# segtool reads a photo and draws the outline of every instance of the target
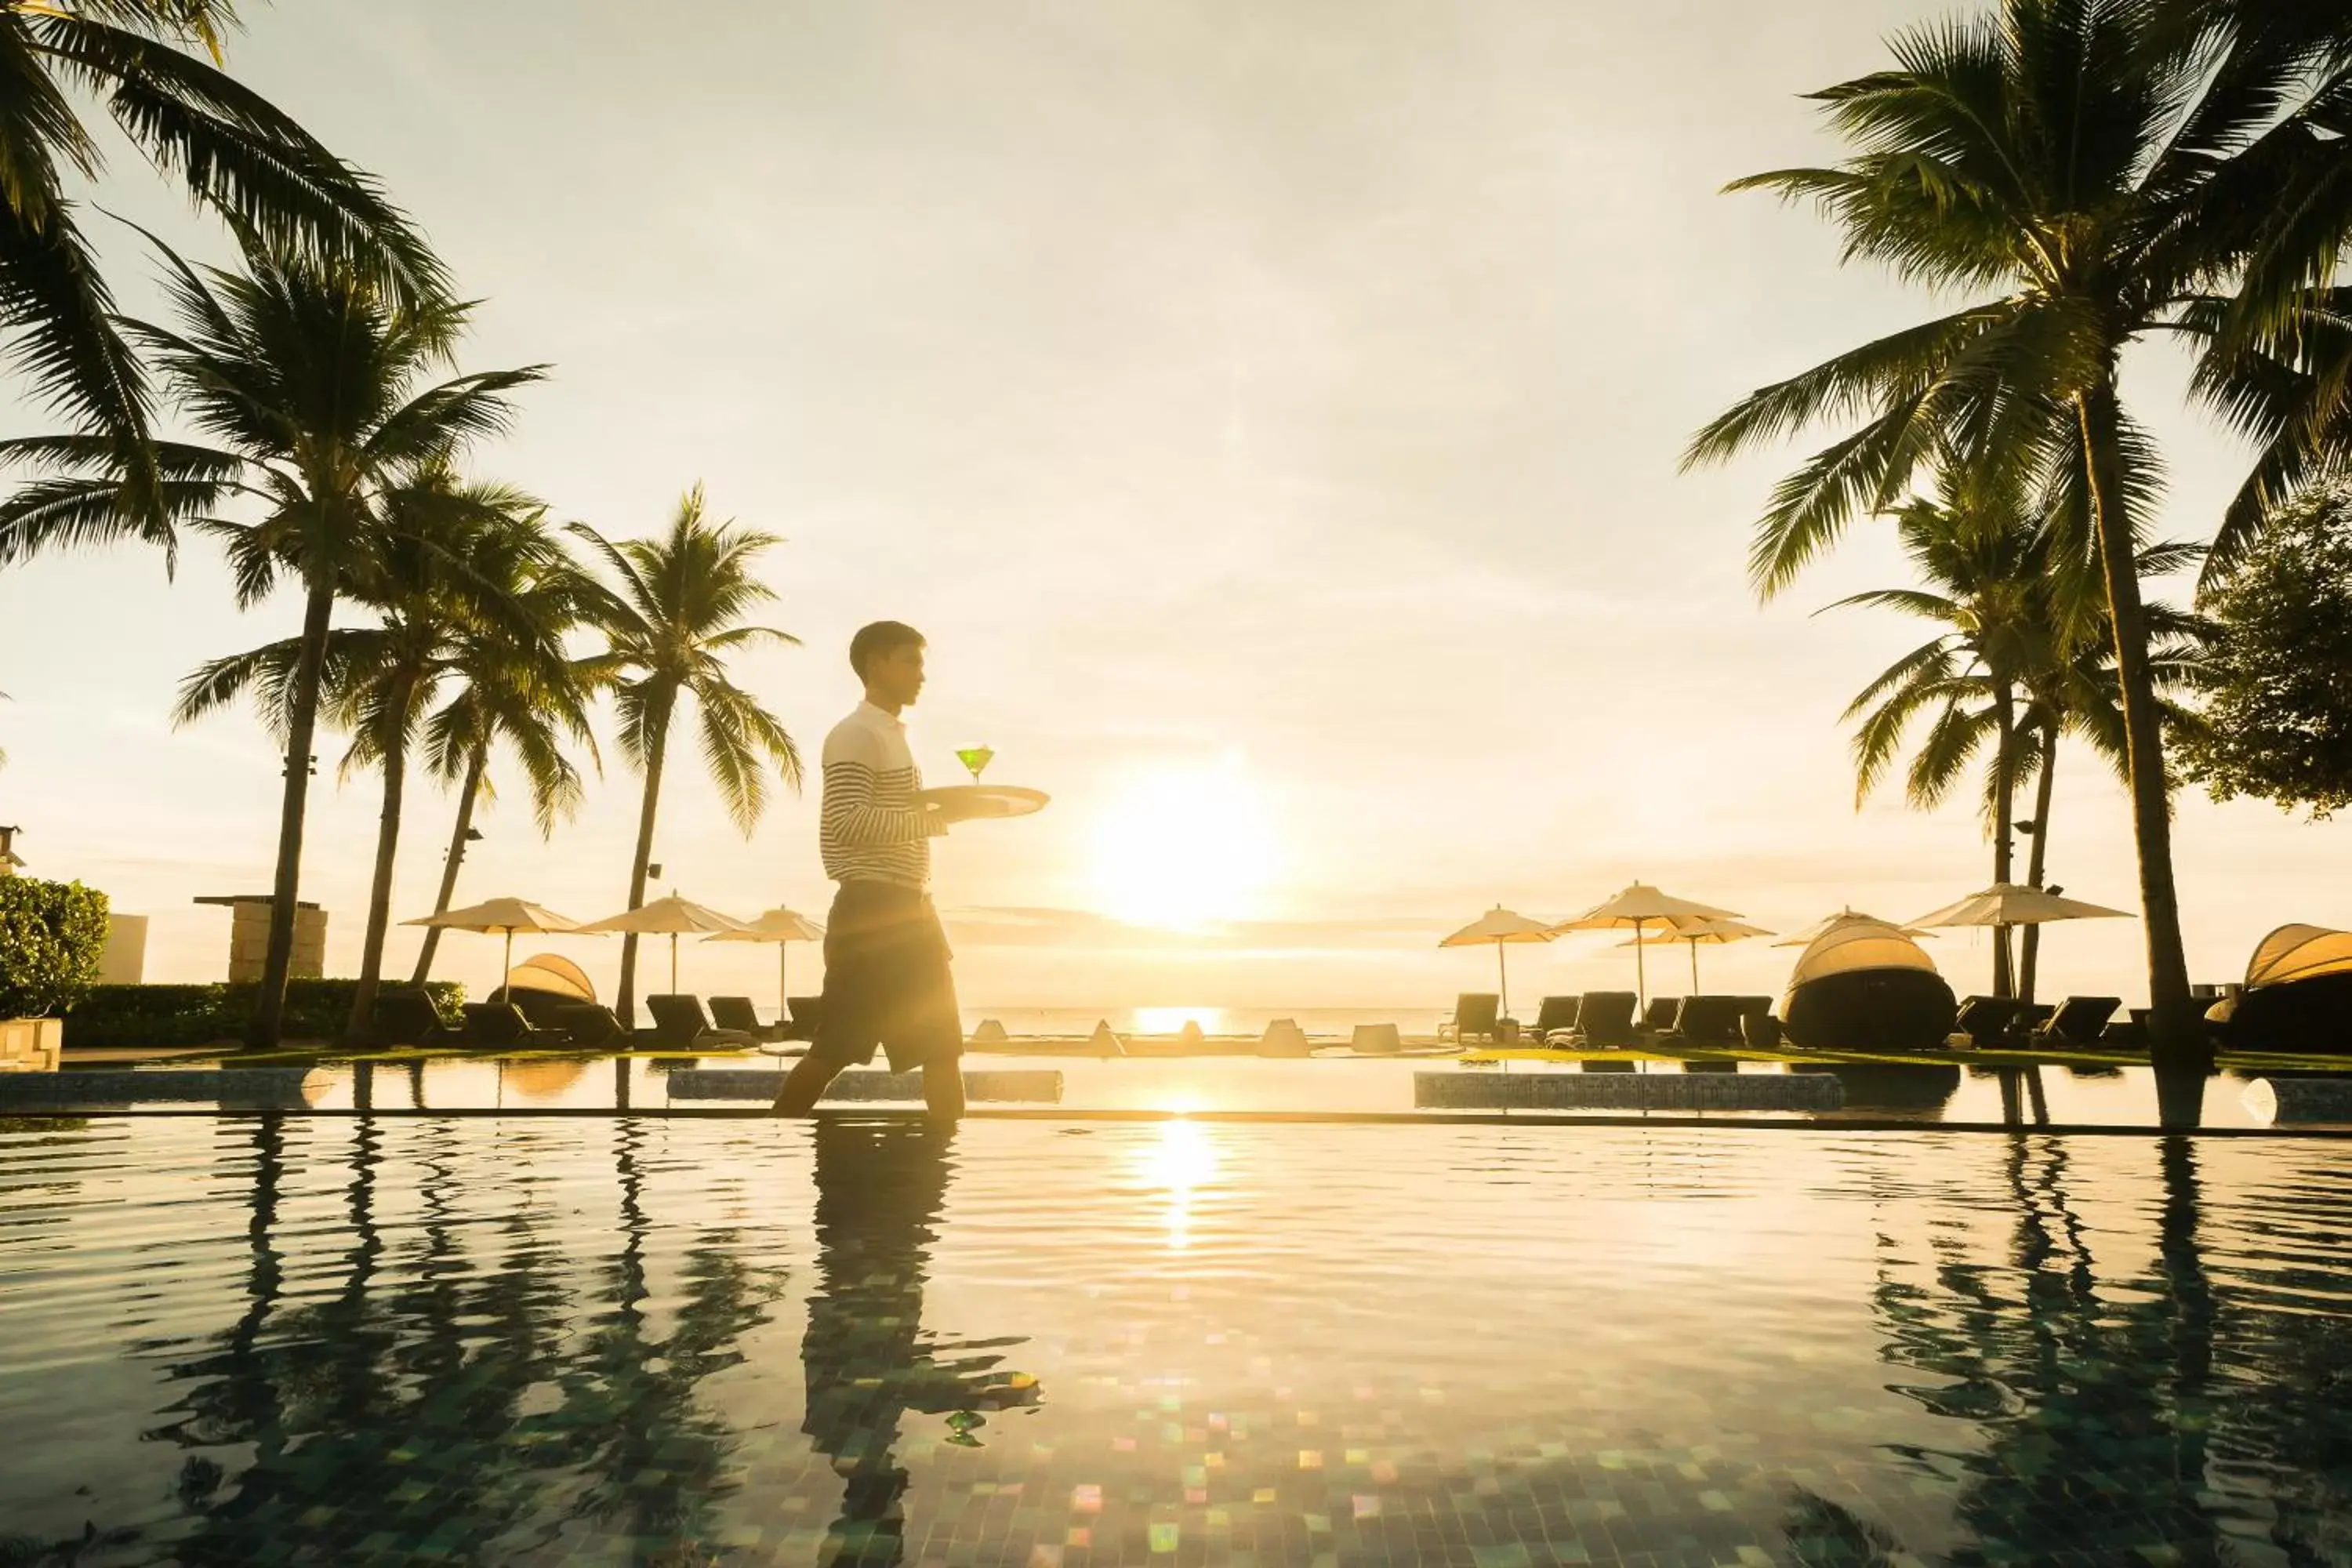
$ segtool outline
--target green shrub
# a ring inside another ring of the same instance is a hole
[[[72,1047],[163,1047],[232,1042],[241,1039],[253,1018],[258,987],[251,983],[209,984],[98,985],[68,1016],[66,1041]],[[290,980],[284,1016],[285,1039],[333,1040],[341,1035],[357,982],[344,979]],[[436,1008],[451,1024],[461,1022],[462,984],[433,981],[425,988]]]
[[[15,876],[0,877],[0,1018],[44,1016],[65,1012],[96,982],[108,935],[108,902],[104,894],[78,883],[62,883]]]

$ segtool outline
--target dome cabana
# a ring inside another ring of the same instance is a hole
[[[1957,1012],[1956,997],[1923,948],[1902,929],[1878,921],[1844,921],[1822,932],[1804,950],[1794,967],[1781,1009],[1786,1039],[1800,1047],[1858,1050],[1920,1050],[1944,1047]]]
[[[2234,1048],[2327,1054],[2352,1054],[2352,932],[2300,923],[2282,926],[2263,939],[2249,960],[2242,994],[2217,1004],[2207,1014]]]

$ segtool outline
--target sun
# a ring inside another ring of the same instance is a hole
[[[1139,779],[1113,802],[1097,824],[1093,866],[1094,890],[1103,911],[1128,921],[1181,930],[1255,915],[1274,874],[1275,845],[1262,801],[1237,759],[1218,766],[1190,768]]]

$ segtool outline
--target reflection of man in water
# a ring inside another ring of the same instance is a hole
[[[818,1289],[811,1298],[803,1355],[806,1387],[804,1430],[845,1481],[843,1508],[826,1541],[825,1563],[898,1563],[902,1557],[903,1497],[909,1478],[892,1455],[902,1411],[949,1415],[957,1441],[981,1422],[978,1412],[1034,1402],[1036,1386],[1025,1374],[993,1373],[1002,1357],[978,1352],[1022,1342],[1017,1339],[953,1342],[929,1341],[920,1329],[929,1252],[949,1182],[952,1132],[938,1124],[825,1121],[814,1125]]]

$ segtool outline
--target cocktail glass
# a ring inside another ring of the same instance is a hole
[[[982,774],[995,754],[987,743],[982,742],[958,747],[954,754],[968,770],[976,784]]]

